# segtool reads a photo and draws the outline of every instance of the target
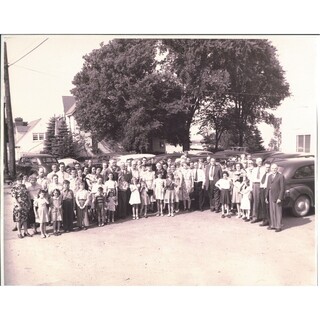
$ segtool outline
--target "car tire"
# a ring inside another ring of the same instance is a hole
[[[295,201],[293,206],[292,208],[292,212],[294,216],[298,217],[302,217],[308,215],[310,211],[311,207],[311,203],[310,198],[306,195],[300,195]]]

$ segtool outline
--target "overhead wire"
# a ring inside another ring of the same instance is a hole
[[[13,65],[19,61],[21,60],[32,52],[39,47],[50,38],[46,38],[46,39],[42,41],[42,42],[35,47],[20,58],[12,63],[11,63],[7,66],[11,66]]]

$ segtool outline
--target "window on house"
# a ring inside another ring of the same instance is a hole
[[[297,149],[296,147],[297,152],[310,152],[310,147],[311,135],[297,135]]]
[[[43,141],[45,138],[45,133],[33,133],[33,141],[40,141],[38,140]]]

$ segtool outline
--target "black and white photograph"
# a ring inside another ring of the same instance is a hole
[[[33,34],[5,34],[1,36],[2,64],[1,92],[2,112],[2,237],[3,241],[2,286],[317,286],[317,228],[316,211],[317,119],[318,35],[191,35]]]

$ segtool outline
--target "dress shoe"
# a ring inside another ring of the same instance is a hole
[[[252,223],[256,223],[260,221],[258,219],[254,219],[250,222]]]
[[[14,232],[18,230],[17,227],[15,227],[11,230]]]
[[[281,232],[283,230],[281,228],[277,228],[276,227],[275,232]]]
[[[266,229],[269,230],[273,230],[276,229],[270,226]]]
[[[260,226],[268,226],[270,224],[268,222],[264,222],[260,224],[258,225]]]

